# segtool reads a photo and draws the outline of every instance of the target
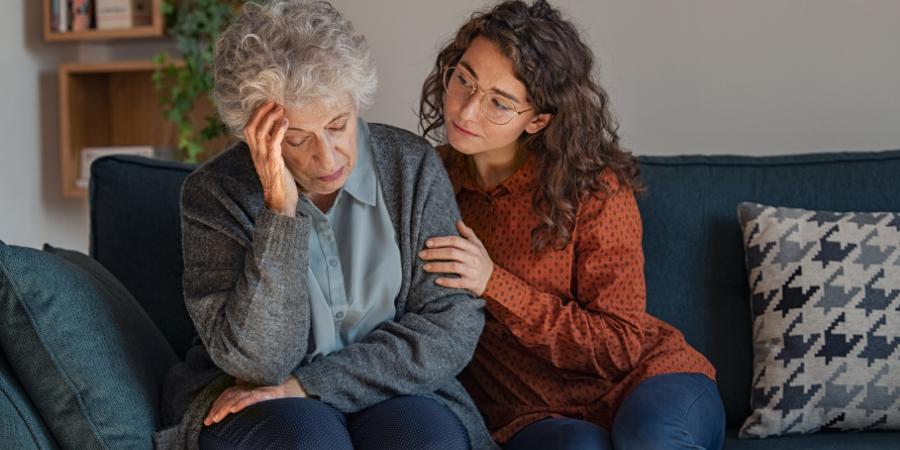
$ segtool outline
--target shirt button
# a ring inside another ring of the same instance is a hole
[[[341,318],[345,315],[344,314],[343,312],[339,312],[335,314],[335,317],[337,318]]]
[[[544,370],[542,366],[541,368],[540,366],[536,368],[536,372],[539,374],[541,374],[543,371]]]
[[[503,341],[504,340],[507,340],[509,337],[507,333],[503,333],[501,337]]]
[[[579,414],[577,415],[578,419],[583,420],[584,420],[584,416],[583,414]]]
[[[336,266],[337,264],[337,260],[335,258],[331,258],[330,260],[329,258],[329,264],[332,266]]]
[[[488,198],[487,196],[486,201],[488,204],[492,203],[492,200],[489,196]]]

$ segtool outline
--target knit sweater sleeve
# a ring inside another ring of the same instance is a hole
[[[232,149],[199,169],[187,179],[182,192],[182,226],[185,269],[183,280],[186,306],[198,332],[214,363],[228,374],[258,385],[280,385],[306,354],[310,322],[307,292],[309,217],[289,217],[269,211],[262,203],[262,191],[248,154],[242,155]]]
[[[397,303],[403,306],[395,320],[384,322],[362,340],[297,369],[294,373],[308,392],[344,413],[354,412],[389,398],[401,395],[429,395],[448,383],[461,371],[471,358],[484,323],[482,308],[484,302],[467,291],[440,287],[434,282],[439,276],[423,271],[424,262],[416,256],[430,237],[457,235],[455,223],[460,217],[449,181],[437,156],[430,147],[422,147],[426,150],[415,167],[405,167],[402,172],[406,174],[386,183],[385,190],[399,189],[401,217],[397,231],[400,240],[404,274],[404,285]]]

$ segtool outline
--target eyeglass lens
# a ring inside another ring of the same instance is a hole
[[[481,104],[482,113],[492,122],[500,125],[508,123],[516,114],[515,108],[511,101],[497,93],[490,92],[483,94],[483,98]],[[467,99],[477,91],[475,84],[470,75],[465,72],[454,67],[450,67],[445,71],[444,82],[445,89],[448,94],[458,99]]]

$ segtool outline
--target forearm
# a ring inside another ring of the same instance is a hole
[[[427,309],[418,313],[406,313],[398,322],[386,321],[359,342],[293,371],[309,394],[344,412],[354,412],[389,398],[401,395],[425,395],[439,389],[462,370],[471,358],[483,325],[482,300],[469,295],[455,295],[431,303]]]
[[[246,241],[232,238],[226,230],[188,215],[184,220],[185,264],[184,286],[186,303],[199,334],[216,365],[231,375],[257,385],[278,385],[298,365],[305,354],[309,330],[309,307],[307,297],[307,251],[309,231],[308,219],[288,217],[262,209],[256,219],[253,235]]]

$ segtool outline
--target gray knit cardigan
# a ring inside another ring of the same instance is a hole
[[[344,413],[354,413],[386,399],[402,395],[424,395],[437,399],[455,413],[468,431],[473,450],[497,449],[470,397],[455,377],[471,359],[484,323],[482,300],[465,291],[436,286],[436,275],[425,272],[417,255],[430,237],[457,235],[455,223],[460,217],[449,180],[436,152],[427,142],[408,132],[381,124],[370,124],[371,143],[384,197],[400,246],[403,277],[394,320],[382,323],[362,341],[304,365],[311,319],[307,295],[309,217],[299,213],[294,218],[271,212],[264,205],[262,188],[246,143],[238,143],[199,168],[185,182],[181,200],[185,272],[183,280],[186,305],[199,334],[184,363],[176,365],[168,373],[164,384],[161,415],[163,430],[152,436],[156,449],[197,449],[199,433],[212,402],[238,377],[259,385],[278,385],[292,372],[311,395]]]

